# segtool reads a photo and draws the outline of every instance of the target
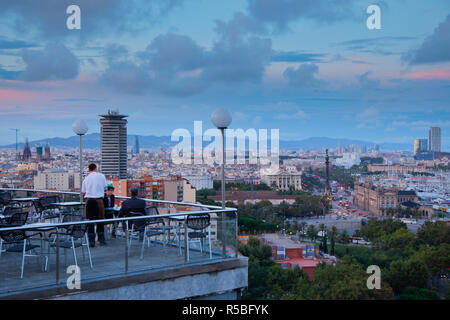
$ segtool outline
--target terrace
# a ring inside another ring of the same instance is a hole
[[[229,299],[237,298],[240,290],[247,286],[247,259],[237,255],[237,211],[233,208],[224,208],[197,204],[145,199],[155,209],[145,215],[91,221],[82,219],[82,204],[70,209],[66,206],[52,207],[53,218],[47,220],[34,204],[36,198],[58,194],[64,203],[69,204],[77,201],[75,194],[44,190],[2,189],[11,198],[6,206],[17,206],[28,219],[21,225],[0,225],[0,234],[3,243],[0,249],[0,299],[186,299],[202,297]],[[66,234],[71,230],[85,230],[87,224],[108,223],[107,245],[89,248],[85,233],[75,236],[74,241]],[[14,243],[7,237],[12,234],[34,235],[27,239],[26,250],[31,243],[35,249],[23,252],[24,240],[19,240]],[[181,206],[188,211],[176,211],[172,213],[163,213]],[[194,239],[192,232],[204,233],[204,238]],[[116,238],[111,237],[112,224],[116,223]],[[194,229],[199,221],[208,222],[200,225],[200,229]],[[122,224],[127,224],[129,228],[122,228]]]

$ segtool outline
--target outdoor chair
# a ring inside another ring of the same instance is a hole
[[[60,202],[60,199],[58,195],[51,195],[40,199],[33,201],[36,211],[39,212],[40,216],[40,220],[43,220],[41,221],[56,219],[60,217],[59,212],[56,211],[57,207],[53,204]]]
[[[20,278],[23,279],[25,260],[26,257],[42,257],[42,255],[37,253],[35,249],[42,246],[32,243],[32,237],[38,235],[42,238],[42,232],[28,233],[23,230],[13,230],[11,231],[0,231],[0,257],[2,252],[11,253],[22,253],[22,260],[21,267]],[[24,225],[28,217],[28,213],[14,213],[10,218],[7,224],[0,226],[4,228],[9,227],[16,227]],[[45,258],[45,262],[44,271],[46,271],[48,266],[48,256],[44,256]],[[4,244],[6,247],[3,251],[3,246]]]
[[[160,217],[154,217],[147,219],[146,226],[144,231],[141,252],[141,259],[143,259],[143,256],[145,244],[147,241],[147,246],[150,247],[151,238],[154,237],[156,242],[158,236],[162,235],[163,237],[162,242],[165,247],[166,243],[166,231],[168,230],[165,225],[164,219]],[[159,211],[158,211],[157,207],[147,207],[145,211],[146,211],[146,215],[150,215],[155,216],[159,215]]]
[[[132,242],[135,239],[140,241],[141,239],[144,243],[144,235],[146,228],[149,223],[149,219],[140,219],[138,220],[128,220],[128,235],[129,240],[128,245],[128,255],[130,255],[130,251]],[[133,211],[128,212],[127,217],[131,217],[146,216],[145,209],[133,209]],[[124,229],[127,229],[126,222],[124,223]]]
[[[10,192],[3,192],[1,193],[0,194],[0,206],[6,206],[10,204],[12,197]]]
[[[55,248],[57,245],[56,240],[56,236],[60,237],[59,244],[59,248],[64,248],[65,258],[67,259],[67,249],[72,249],[75,264],[78,268],[78,261],[76,252],[76,248],[82,248],[83,260],[84,258],[84,247],[88,248],[87,249],[91,270],[93,267],[92,259],[89,244],[87,232],[88,224],[78,224],[76,225],[65,226],[62,231],[59,230],[55,232],[50,233],[50,237],[54,237],[53,238],[49,246]],[[63,223],[70,222],[77,222],[84,221],[84,217],[67,214],[63,216]],[[67,260],[66,261],[67,266]]]
[[[200,245],[200,250],[203,254],[203,245],[204,239],[208,238],[209,246],[209,252],[210,258],[212,258],[211,243],[211,237],[210,226],[211,224],[210,219],[210,215],[207,213],[196,214],[188,215],[186,219],[187,228],[195,231],[188,231],[187,238],[187,259],[189,262],[189,258],[190,244],[194,241],[199,241]]]

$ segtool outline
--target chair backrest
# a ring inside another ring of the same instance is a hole
[[[150,224],[150,219],[141,219],[137,220],[129,220],[128,223],[129,228],[134,230],[135,231],[144,231],[145,227]],[[131,217],[144,216],[147,214],[140,212],[129,211],[128,217]],[[145,209],[142,210],[145,212]],[[137,210],[139,209],[134,209]]]
[[[18,226],[24,225],[27,221],[29,212],[18,212],[11,215],[8,221],[8,224]]]
[[[198,230],[202,230],[206,228],[211,224],[210,219],[210,215],[207,213],[199,213],[201,214],[196,214],[188,215],[186,221],[187,227],[191,229]]]
[[[14,230],[12,231],[4,231],[0,232],[0,236],[5,242],[10,243],[18,242],[22,241],[26,238],[26,234],[24,230]],[[28,213],[26,212],[24,213],[14,213],[7,221],[6,225],[1,226],[6,227],[21,226],[25,224],[28,217]]]
[[[125,216],[129,216],[133,213],[143,213],[141,214],[146,215],[146,208],[130,208],[126,209],[122,207],[123,215]]]
[[[60,197],[57,195],[47,195],[49,196],[45,196],[44,199],[45,204],[48,205],[53,203],[57,203],[60,202]]]
[[[23,211],[22,207],[9,206],[5,206],[7,207],[4,207],[3,214],[5,216],[10,216],[14,214],[15,213],[22,213]]]
[[[12,196],[10,192],[4,192],[0,193],[0,199],[6,201],[8,201],[12,199]]]
[[[71,236],[75,239],[79,239],[83,237],[85,234],[87,230],[88,225],[86,224],[77,224],[79,225],[74,225],[63,227],[66,229],[67,235]],[[63,216],[63,223],[84,221],[85,220],[83,216],[77,215],[67,214]]]
[[[148,215],[159,215],[159,211],[157,207],[155,206],[149,206],[145,208],[145,213]]]
[[[25,231],[21,230],[14,230],[12,231],[1,231],[0,233],[0,237],[7,243],[12,243],[19,242],[23,241],[26,237]],[[4,226],[2,227],[6,227],[8,226]]]
[[[45,199],[41,198],[37,198],[36,200],[33,200],[33,204],[37,212],[41,213],[41,212],[45,210],[45,206],[46,204]]]
[[[8,192],[2,192],[4,193],[0,193],[0,205],[5,206],[9,204],[11,200],[11,198],[12,198],[10,193]]]
[[[155,216],[159,215],[159,211],[157,207],[155,206],[150,206],[145,208],[146,215],[150,215]],[[147,224],[158,224],[165,225],[164,220],[165,219],[158,217],[154,217],[156,218],[149,218],[149,223]]]

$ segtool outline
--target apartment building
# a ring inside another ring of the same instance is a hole
[[[194,188],[198,190],[205,189],[212,189],[213,187],[213,180],[211,175],[207,174],[200,174],[196,175],[183,175],[183,179],[184,177]]]
[[[37,175],[34,178],[34,189],[41,190],[56,190],[67,191],[74,190],[75,184],[74,173],[69,172],[64,170],[53,170],[51,171],[39,171]],[[79,181],[77,185],[79,189]]]
[[[132,187],[138,189],[138,197],[142,198],[173,201],[178,202],[196,202],[196,190],[190,185],[188,181],[179,176],[163,177],[156,177],[149,175],[147,175],[140,179],[120,179],[116,177],[111,178],[115,191],[116,196],[130,197]]]

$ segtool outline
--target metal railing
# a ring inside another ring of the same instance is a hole
[[[236,208],[225,208],[197,203],[180,202],[143,198],[148,203],[159,203],[165,205],[178,205],[201,208],[200,210],[180,211],[173,213],[127,217],[104,219],[75,221],[69,222],[45,223],[34,224],[0,228],[0,232],[36,230],[50,228],[58,230],[77,225],[108,224],[114,223],[118,225],[121,222],[127,226],[124,230],[125,236],[124,248],[125,253],[124,262],[124,272],[129,273],[129,231],[128,225],[130,221],[156,218],[169,220],[180,216],[185,219],[178,219],[183,228],[184,234],[184,264],[193,263],[188,261],[188,250],[190,250],[188,236],[188,225],[187,220],[189,216],[204,214],[222,214],[222,219],[216,221],[216,235],[222,250],[217,250],[215,256],[220,259],[224,259],[238,256],[238,221]],[[18,189],[6,188],[0,188],[1,191],[10,192],[45,193],[52,193],[79,196],[77,192],[70,192],[50,190]],[[57,284],[61,285],[60,280],[60,245],[58,233],[56,231],[56,240],[55,245],[56,252],[55,271],[56,275],[55,279]],[[181,242],[180,238],[183,234],[180,227],[180,233],[177,235],[180,253],[181,251]],[[232,246],[233,251],[231,255],[227,255],[227,243]],[[1,278],[2,260],[0,251],[0,276]],[[117,199],[129,199],[129,197],[116,196]],[[218,233],[220,223],[222,222],[220,238]],[[233,215],[230,219],[225,219],[227,214]],[[211,235],[209,235],[210,247],[210,256],[211,254]],[[0,295],[2,292],[2,286],[0,281]]]

